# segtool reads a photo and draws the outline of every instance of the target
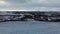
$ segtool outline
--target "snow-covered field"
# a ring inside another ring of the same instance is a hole
[[[7,22],[0,22],[0,34],[60,34],[60,22],[47,22],[35,21],[9,21]]]

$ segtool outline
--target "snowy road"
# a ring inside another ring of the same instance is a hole
[[[0,22],[0,34],[60,34],[60,23],[58,22],[45,22],[33,21],[13,21],[9,22]]]

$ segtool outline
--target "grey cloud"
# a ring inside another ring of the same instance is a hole
[[[14,3],[18,4],[17,3],[19,4],[20,3],[26,3],[26,0],[4,0],[4,1],[12,3],[12,4]]]
[[[56,0],[48,0],[48,3],[47,4],[43,2],[40,3],[35,1],[35,0],[32,1],[32,0],[3,0],[12,4],[10,6],[14,6],[17,7],[20,6],[20,7],[25,6],[25,7],[60,7],[60,4],[59,1],[57,0],[57,3]],[[55,1],[53,2],[53,1]],[[54,3],[55,2],[55,3]]]
[[[0,8],[5,9],[5,8],[10,9],[20,9],[18,10],[23,9],[29,10],[30,8],[30,10],[37,9],[37,10],[42,8],[39,7],[49,7],[46,9],[51,8],[60,8],[60,0],[50,0],[46,1],[49,3],[45,3],[47,2],[43,0],[45,2],[40,1],[39,3],[39,0],[38,1],[34,0],[2,0],[8,2],[8,4],[6,5],[0,6]],[[11,5],[8,5],[9,4]]]

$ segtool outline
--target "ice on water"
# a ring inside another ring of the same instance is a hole
[[[47,22],[35,21],[10,21],[6,22],[0,22],[0,34],[60,34],[60,23],[58,22]]]

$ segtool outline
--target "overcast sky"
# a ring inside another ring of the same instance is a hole
[[[34,10],[45,11],[45,10],[49,11],[50,9],[50,11],[55,10],[53,11],[58,10],[59,12],[60,8],[60,0],[0,0],[0,10]]]

